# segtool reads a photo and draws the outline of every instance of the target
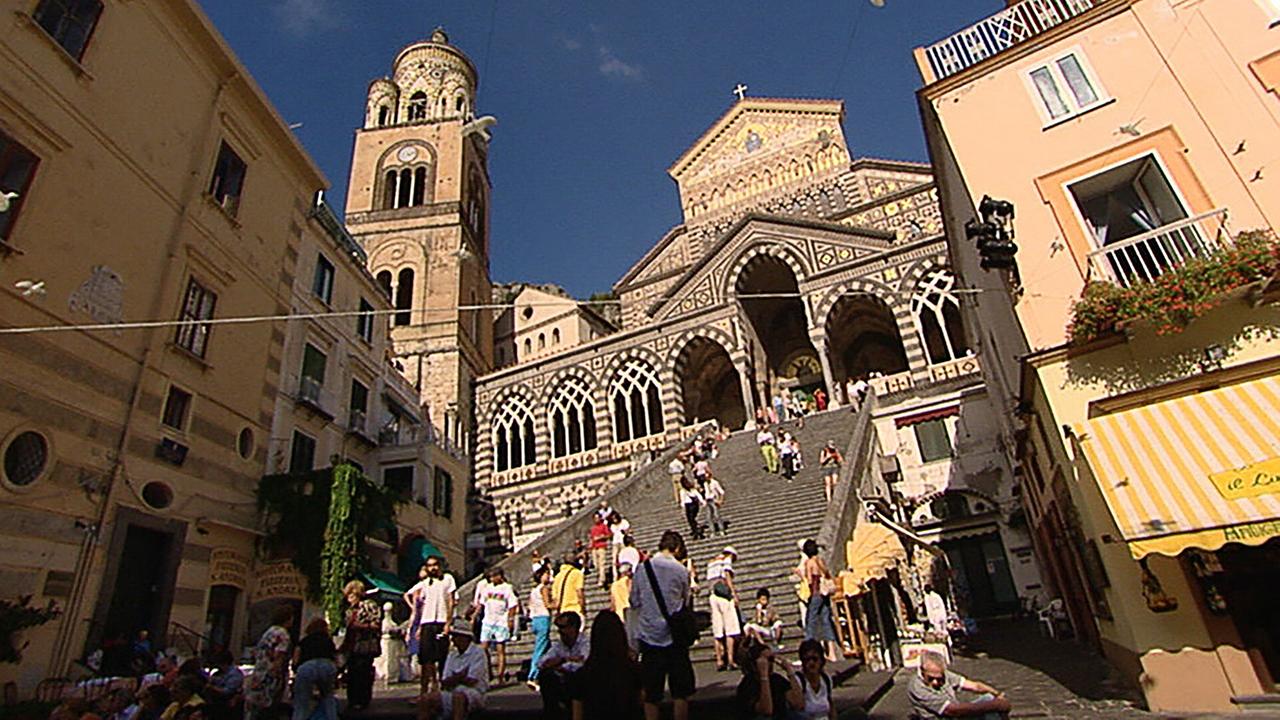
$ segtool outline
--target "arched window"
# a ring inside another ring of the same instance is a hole
[[[460,95],[456,98],[455,105],[455,110],[460,113],[464,111],[466,106],[465,103],[465,97]]]
[[[615,433],[615,441],[622,442],[660,433],[663,429],[663,413],[660,395],[660,388],[656,374],[650,365],[639,359],[631,359],[622,366],[611,381],[609,394]]]
[[[559,458],[597,448],[594,406],[590,398],[590,392],[585,382],[577,378],[569,378],[556,391],[549,404],[548,415],[552,438],[552,457]]]
[[[532,340],[527,337],[524,341],[524,349],[526,356],[531,355],[533,347],[532,344]]]
[[[427,100],[426,93],[419,91],[410,96],[408,108],[408,119],[410,122],[426,120]]]
[[[552,345],[554,346],[559,345],[561,341],[561,337],[560,332],[558,328],[554,328],[552,331]]]
[[[495,417],[493,424],[493,441],[495,464],[495,471],[500,472],[532,464],[536,461],[535,442],[533,416],[523,398],[518,396],[512,396],[504,404]]]
[[[384,181],[382,209],[393,209],[397,207],[396,201],[398,195],[399,175],[397,171],[393,169],[385,172]]]
[[[391,112],[388,106],[382,105],[378,111],[378,119],[377,123],[379,127],[384,127],[391,121]]]
[[[414,206],[420,206],[424,204],[426,184],[427,180],[427,170],[425,166],[420,166],[414,170],[414,178],[411,204]]]
[[[413,195],[412,171],[407,168],[400,170],[399,177],[399,183],[396,207],[401,208],[410,206]]]
[[[959,304],[952,292],[955,282],[954,277],[948,270],[932,270],[922,278],[911,301],[911,309],[931,364],[957,359],[967,354],[969,349],[961,319]]]
[[[538,338],[538,349],[541,350],[545,349],[546,345],[546,338],[544,333],[539,333]]]
[[[394,326],[406,326],[411,324],[411,311],[413,303],[414,289],[414,271],[408,267],[400,271],[398,278],[398,285],[395,300],[395,305],[398,312],[394,315]]]
[[[376,274],[375,279],[378,286],[382,291],[385,298],[389,301],[392,299],[392,273],[388,270],[383,270]]]

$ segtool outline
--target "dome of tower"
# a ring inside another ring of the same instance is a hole
[[[463,52],[449,43],[448,37],[442,28],[437,28],[428,39],[411,44],[400,51],[393,65],[392,81],[399,91],[399,122],[415,122],[468,117],[473,114],[474,100],[478,77],[473,63]]]

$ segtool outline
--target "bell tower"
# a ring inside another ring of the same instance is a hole
[[[368,253],[368,268],[398,311],[390,318],[395,358],[418,389],[440,437],[468,450],[474,426],[473,379],[492,368],[493,346],[491,312],[459,308],[490,302],[488,222],[489,181],[487,171],[490,118],[475,119],[474,107],[478,79],[474,64],[438,27],[428,39],[409,44],[396,55],[390,76],[373,80],[369,86],[363,127],[356,131],[345,215],[347,227]]]

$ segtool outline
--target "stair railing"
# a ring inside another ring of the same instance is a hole
[[[849,443],[844,453],[845,461],[816,539],[820,546],[820,554],[833,576],[848,568],[844,544],[851,538],[861,506],[859,491],[872,480],[871,475],[876,467],[874,461],[878,454],[875,429],[871,419],[876,403],[876,396],[873,390],[869,390],[859,408]]]
[[[587,539],[599,502],[604,501],[617,508],[624,508],[643,498],[656,493],[670,493],[671,481],[668,467],[672,459],[687,446],[688,440],[676,439],[667,449],[565,521],[543,534],[520,550],[505,557],[494,565],[504,570],[504,577],[516,588],[527,588],[531,578],[533,551],[539,551],[542,557],[556,562],[573,548],[575,539]],[[464,603],[470,603],[480,576],[466,581],[458,588],[457,597]],[[715,420],[691,426],[694,430],[690,437],[715,426]]]

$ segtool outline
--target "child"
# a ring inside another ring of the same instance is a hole
[[[745,625],[746,634],[762,643],[776,645],[776,649],[780,650],[784,647],[781,643],[783,624],[779,618],[776,611],[770,604],[771,597],[768,588],[760,588],[757,593],[757,600],[753,620]]]

